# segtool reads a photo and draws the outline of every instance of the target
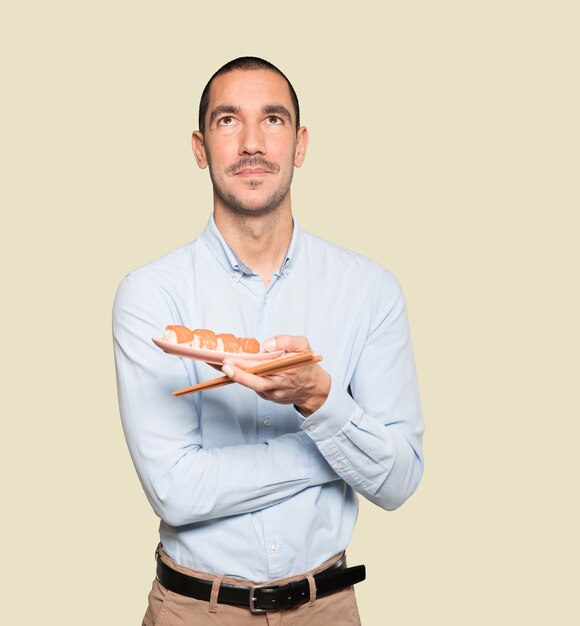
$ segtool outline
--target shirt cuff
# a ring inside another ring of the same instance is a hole
[[[312,439],[316,442],[320,442],[336,435],[350,420],[354,418],[360,409],[345,389],[338,385],[332,380],[328,397],[321,407],[306,419],[297,412],[302,423],[299,427]]]

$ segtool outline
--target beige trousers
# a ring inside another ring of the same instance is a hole
[[[311,601],[294,608],[255,614],[248,608],[203,601],[179,595],[166,589],[155,578],[149,595],[148,606],[141,626],[346,626],[361,626],[353,587],[317,599],[311,593]],[[167,565],[180,572],[214,582],[212,597],[217,597],[217,591],[221,582],[233,585],[249,586],[255,581],[241,581],[237,578],[219,577],[184,567],[174,562],[160,548],[159,556]],[[284,584],[309,577],[330,566],[340,558],[340,554],[310,572],[299,576],[272,581],[273,584]]]

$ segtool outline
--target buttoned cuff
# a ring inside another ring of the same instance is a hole
[[[298,436],[307,454],[310,472],[309,486],[320,485],[329,482],[337,480],[338,476],[321,453],[316,444],[310,437],[308,437],[306,432],[299,432]]]
[[[350,421],[356,418],[357,413],[361,411],[346,390],[332,380],[329,394],[326,400],[321,407],[305,419],[297,410],[297,415],[299,416],[302,423],[300,427],[310,438],[316,442],[321,442],[334,436]]]

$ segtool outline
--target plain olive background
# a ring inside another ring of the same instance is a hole
[[[111,305],[117,285],[126,272],[197,237],[211,212],[211,185],[206,171],[197,170],[189,146],[201,90],[215,68],[245,53],[266,57],[286,72],[296,88],[311,141],[305,165],[294,175],[293,206],[302,227],[381,262],[399,277],[406,294],[427,428],[425,438],[426,471],[420,489],[399,511],[387,513],[363,501],[349,555],[350,562],[367,564],[368,580],[357,588],[364,626],[439,624],[448,626],[571,624],[578,620],[578,460],[578,236],[580,133],[578,6],[576,2],[446,1],[263,4],[126,1],[76,2],[6,4],[1,11],[2,104],[1,127],[3,434],[1,442],[4,621],[11,624],[139,625],[153,575],[157,524],[129,459],[118,416],[110,327]]]

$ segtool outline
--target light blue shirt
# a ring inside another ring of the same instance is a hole
[[[268,286],[237,257],[220,234],[212,217],[200,238],[128,274],[120,284],[114,304],[113,327],[119,402],[125,435],[140,481],[156,514],[161,518],[160,537],[165,550],[175,561],[190,568],[259,581],[294,575],[310,570],[347,547],[357,518],[357,493],[389,511],[399,506],[416,490],[422,474],[422,416],[403,294],[394,276],[379,265],[351,251],[336,246],[301,230],[296,222],[286,259]],[[305,335],[332,379],[330,395],[320,409],[305,420],[293,407],[262,400],[256,393],[237,384],[176,398],[170,392],[216,377],[216,370],[204,363],[168,355],[155,346],[150,338],[162,336],[168,323],[257,338],[261,342],[277,334]]]

